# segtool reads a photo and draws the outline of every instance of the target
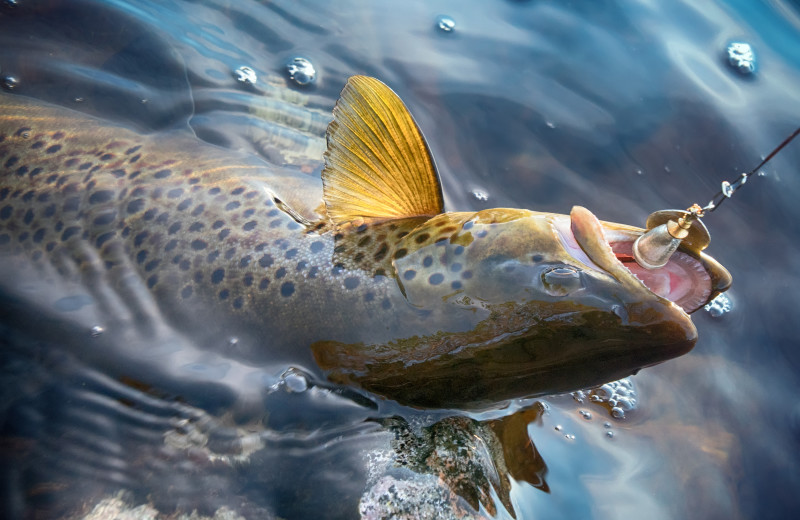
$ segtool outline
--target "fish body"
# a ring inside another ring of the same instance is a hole
[[[0,99],[0,288],[14,309],[5,319],[29,320],[28,328],[50,315],[57,321],[87,316],[85,328],[100,322],[105,330],[153,326],[155,312],[208,353],[218,351],[233,334],[237,342],[224,355],[251,365],[296,363],[337,383],[355,385],[405,404],[428,407],[485,408],[512,398],[569,390],[605,382],[689,351],[697,336],[687,312],[694,310],[731,284],[728,273],[701,251],[682,250],[665,269],[648,274],[625,262],[641,229],[599,221],[587,210],[575,207],[569,216],[518,209],[494,209],[475,212],[446,212],[432,156],[414,120],[392,90],[373,78],[353,77],[345,88],[330,125],[322,179],[268,166],[255,156],[224,150],[182,134],[144,135],[67,110],[3,93]],[[658,288],[651,290],[636,275]]]

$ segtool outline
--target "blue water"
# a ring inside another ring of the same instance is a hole
[[[147,133],[190,128],[201,140],[262,155],[268,162],[318,172],[325,124],[348,75],[370,74],[390,85],[407,104],[426,136],[440,169],[448,210],[517,207],[564,213],[578,203],[605,220],[641,225],[651,211],[706,202],[727,181],[748,170],[800,124],[800,4],[793,0],[708,2],[388,1],[47,1],[0,2],[0,78],[16,92],[123,123]],[[484,515],[493,503],[500,518],[787,518],[800,509],[800,345],[795,322],[800,316],[800,141],[784,151],[706,221],[713,237],[709,251],[733,273],[732,310],[717,319],[700,310],[694,317],[700,339],[692,353],[633,376],[637,405],[620,420],[587,396],[554,396],[473,418],[484,421],[515,415],[523,406],[542,406],[526,432],[542,471],[546,486],[515,480],[509,485],[510,508],[498,498],[500,485],[481,502]],[[56,344],[37,341],[4,321],[0,413],[1,509],[6,518],[52,518],[89,513],[93,505],[123,489],[129,506],[148,504],[164,514],[195,509],[208,516],[225,506],[248,518],[355,518],[380,492],[381,477],[407,483],[408,501],[442,485],[380,463],[394,435],[374,421],[398,414],[418,432],[447,416],[385,405],[373,408],[321,388],[291,393],[285,379],[267,397],[264,415],[231,418],[225,409],[186,405],[169,390],[110,379],[99,366]],[[727,64],[725,49],[733,41],[749,42],[757,57],[756,72],[745,76]],[[310,59],[318,72],[313,84],[300,87],[287,78],[284,65],[296,55]],[[235,453],[233,438],[246,438],[259,446],[244,463],[210,460],[205,449]],[[253,87],[236,82],[235,69],[249,65],[259,78]],[[187,440],[186,431],[209,437],[203,449]],[[435,27],[441,14],[456,22],[450,33]],[[462,489],[460,506],[476,506]],[[287,146],[306,152],[287,156]]]

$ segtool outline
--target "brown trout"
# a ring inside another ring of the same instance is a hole
[[[731,285],[728,271],[705,253],[683,246],[664,268],[648,272],[631,261],[631,245],[643,229],[600,221],[581,206],[566,216],[519,209],[492,209],[475,212],[444,212],[442,192],[434,162],[423,135],[401,100],[379,80],[355,75],[346,84],[328,129],[323,178],[272,168],[257,157],[219,148],[182,133],[145,135],[72,111],[4,93],[0,99],[0,288],[10,310],[3,319],[24,322],[29,330],[94,309],[86,327],[97,321],[109,333],[132,326],[147,327],[151,307],[207,353],[226,351],[219,359],[254,366],[267,362],[299,365],[335,383],[353,385],[404,404],[422,407],[487,408],[514,398],[568,391],[617,379],[689,351],[697,339],[689,314]],[[118,366],[117,377],[125,376],[125,366]],[[238,341],[228,343],[232,330]]]

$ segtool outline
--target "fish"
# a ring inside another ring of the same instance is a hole
[[[400,98],[379,79],[355,75],[346,82],[327,130],[323,167],[320,177],[267,164],[257,156],[217,147],[181,131],[146,134],[64,108],[12,94],[0,94],[0,292],[5,303],[2,319],[37,334],[51,333],[68,340],[60,325],[72,323],[116,339],[92,350],[81,336],[78,348],[88,358],[113,355],[129,329],[150,329],[154,339],[161,319],[199,349],[194,355],[222,371],[211,379],[235,379],[242,388],[252,385],[252,367],[298,365],[321,381],[348,386],[412,407],[475,410],[497,407],[513,399],[570,391],[625,377],[641,369],[690,352],[698,338],[690,314],[731,286],[731,276],[721,264],[700,249],[683,244],[665,267],[649,272],[632,261],[631,245],[644,229],[600,220],[586,208],[576,206],[566,215],[511,208],[447,212],[434,158],[418,124]],[[149,370],[170,369],[141,361],[148,356],[129,348],[124,363],[114,363],[117,378],[147,379]],[[184,355],[180,366],[193,365]]]

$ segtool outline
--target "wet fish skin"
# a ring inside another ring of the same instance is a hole
[[[425,183],[414,177],[423,160],[408,168],[406,183],[423,187],[419,196],[408,197],[409,189],[393,184],[398,176],[385,176],[374,206],[401,196],[409,214],[379,219],[382,210],[353,219],[347,192],[364,195],[367,209],[372,202],[363,186],[377,183],[366,168],[360,187],[329,173],[324,187],[317,178],[269,167],[258,158],[209,145],[182,134],[147,136],[61,108],[2,93],[0,120],[0,288],[37,312],[77,321],[93,307],[108,331],[147,327],[164,315],[173,327],[210,351],[229,349],[223,358],[278,365],[294,364],[339,383],[355,385],[406,404],[435,407],[486,408],[512,398],[568,390],[614,379],[691,350],[697,333],[688,316],[671,302],[653,294],[632,276],[599,269],[591,260],[603,258],[605,243],[589,239],[604,225],[575,209],[572,224],[584,222],[582,245],[591,259],[581,261],[561,236],[571,217],[513,209],[499,209],[470,213],[441,213],[441,190],[431,160]],[[365,163],[372,151],[354,159],[329,128],[328,167],[341,155],[345,168]],[[390,96],[378,85],[351,80],[350,102],[361,87],[379,98]],[[413,136],[412,147],[430,154],[412,119],[398,132]],[[336,123],[347,115],[358,132],[359,113],[340,101]],[[365,143],[373,149],[396,146],[388,136],[382,141]],[[75,297],[85,302],[77,308],[64,308],[63,301]],[[389,111],[405,109],[400,101],[390,98]],[[25,286],[46,285],[34,298]],[[226,343],[232,333],[239,339],[233,348]]]

